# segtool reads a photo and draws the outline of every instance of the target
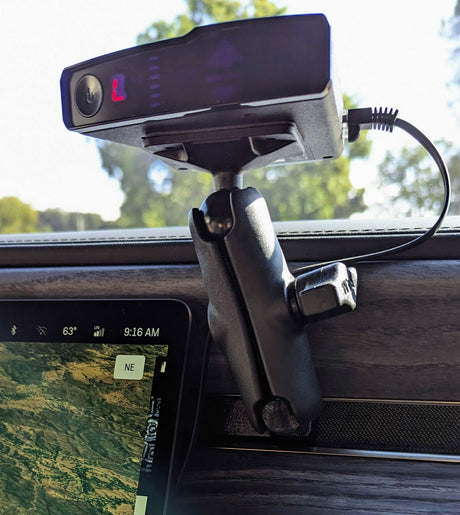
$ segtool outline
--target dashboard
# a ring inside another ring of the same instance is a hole
[[[258,434],[250,426],[223,351],[211,343],[199,422],[180,480],[170,500],[169,513],[304,513],[332,513],[350,510],[400,513],[417,512],[455,513],[460,499],[458,484],[460,456],[460,327],[458,312],[460,294],[460,219],[450,216],[434,238],[420,247],[386,260],[356,264],[360,279],[357,310],[346,315],[310,324],[308,332],[324,405],[322,414],[308,437],[275,438],[267,433]],[[0,296],[3,301],[74,300],[173,299],[188,307],[191,317],[190,346],[202,349],[208,336],[206,291],[187,227],[136,230],[0,237]],[[405,221],[373,221],[282,222],[274,224],[291,270],[311,262],[365,253],[405,241],[423,231],[422,220]],[[144,322],[122,327],[124,337],[133,340],[158,336],[157,323]],[[60,308],[55,311],[60,326],[71,339],[77,323],[68,323]]]
[[[343,61],[348,95],[342,98],[332,55],[330,27],[324,15],[278,16],[286,11],[273,2],[254,1],[243,10],[255,18],[202,27],[165,42],[160,39],[201,21],[239,16],[239,1],[222,10],[210,2],[187,2],[189,12],[173,19],[175,6],[121,10],[105,7],[80,21],[81,6],[53,9],[52,17],[43,6],[12,9],[10,26],[31,26],[21,32],[34,35],[32,49],[5,28],[5,47],[15,46],[15,58],[5,64],[7,77],[19,77],[1,109],[5,117],[4,211],[16,223],[15,206],[25,208],[23,225],[2,224],[0,243],[0,513],[207,515],[211,514],[460,513],[460,216],[447,218],[435,232],[450,203],[448,169],[429,140],[391,108],[354,108],[360,97],[396,98],[411,120],[427,122],[446,159],[456,189],[458,161],[452,104],[446,104],[454,86],[452,45],[458,38],[456,8],[418,9],[418,21],[409,34],[406,29],[414,14],[401,8],[386,21],[387,6],[379,14],[380,25],[392,26],[394,50],[370,44],[356,52],[356,38],[372,39],[377,25],[363,23],[352,35],[349,29],[370,16],[362,5],[332,13],[337,61]],[[344,138],[351,142],[371,127],[388,133],[396,126],[414,137],[435,161],[444,183],[444,203],[437,223],[430,216],[438,210],[438,188],[426,167],[423,148],[393,154],[394,146],[376,143],[376,158],[351,171],[348,162],[369,153],[371,140],[363,140],[326,171],[327,161],[342,155]],[[242,189],[242,171],[274,164],[319,161],[318,173],[288,167],[289,182],[275,168],[251,179],[270,201],[273,218],[348,217],[353,219],[275,222],[276,241],[268,211],[253,188]],[[185,223],[187,206],[202,202],[184,200],[196,188],[186,185],[190,169],[212,171],[215,191],[189,216],[190,227],[127,229],[121,227]],[[431,213],[425,218],[363,220],[389,208],[404,209],[406,180],[423,188],[417,213]],[[138,38],[151,43],[107,54],[127,44],[122,33],[135,33],[130,15],[140,13],[143,29],[150,16],[156,22]],[[118,142],[145,149],[161,161],[126,159],[108,142]],[[343,275],[309,267],[361,255]],[[57,230],[68,227],[120,227],[110,230],[14,234],[8,231]],[[26,153],[21,135],[31,116],[40,123],[28,128]],[[44,14],[52,29],[36,32],[36,22]],[[389,65],[393,73],[376,82],[373,72],[382,75]],[[61,105],[54,85],[61,71]],[[457,191],[453,191],[452,212],[459,213]],[[86,30],[68,32],[68,19]],[[373,176],[379,156],[391,149]],[[431,111],[421,112],[429,92]],[[97,149],[83,141],[98,137]],[[393,200],[378,208],[385,193]],[[369,71],[361,62],[380,63]],[[437,232],[418,246],[407,246]],[[315,202],[303,205],[307,192]],[[328,288],[333,282],[338,303]],[[179,171],[172,176],[162,164]],[[110,204],[121,212],[109,214]]]

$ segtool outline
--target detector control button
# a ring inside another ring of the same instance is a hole
[[[92,117],[98,112],[102,104],[103,96],[103,89],[99,80],[93,75],[84,75],[79,81],[76,88],[75,95],[77,108],[82,116],[87,117]]]

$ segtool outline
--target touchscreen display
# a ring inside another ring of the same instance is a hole
[[[35,302],[0,302],[0,486],[3,513],[128,514],[158,513],[152,499],[157,503],[166,484],[164,465],[161,460],[161,445],[164,454],[168,454],[168,435],[162,440],[161,401],[174,402],[174,392],[180,382],[180,367],[170,371],[169,355],[176,346],[183,352],[188,329],[188,314],[181,303],[169,301],[66,301],[59,303],[47,301]],[[164,435],[172,434],[172,421],[165,420]]]

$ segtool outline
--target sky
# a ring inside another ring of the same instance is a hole
[[[62,121],[59,82],[63,68],[84,60],[135,45],[136,36],[147,28],[152,21],[162,19],[170,21],[185,8],[183,0],[129,0],[80,0],[76,2],[57,0],[0,0],[0,46],[2,55],[0,93],[0,197],[13,195],[37,209],[58,208],[65,210],[98,213],[105,219],[117,219],[123,196],[116,180],[110,179],[102,169],[94,140],[66,130]],[[454,114],[451,104],[455,93],[449,85],[453,75],[451,56],[452,42],[441,36],[442,21],[451,17],[456,0],[387,0],[378,2],[367,0],[279,0],[278,5],[287,5],[289,14],[324,12],[331,24],[335,56],[342,90],[354,97],[361,107],[384,106],[398,108],[401,117],[415,125],[433,140],[444,138],[451,141],[460,141],[460,123]],[[388,148],[396,152],[403,145],[412,144],[408,136],[377,133],[372,136],[374,144],[370,161],[353,163],[352,178],[356,185],[372,187],[375,182],[376,168]]]

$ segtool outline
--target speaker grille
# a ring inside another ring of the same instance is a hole
[[[261,435],[254,431],[247,418],[244,407],[239,397],[218,395],[209,397],[205,405],[202,436],[207,443],[219,445],[241,445],[259,447],[261,443],[280,449],[292,450],[296,448],[315,447],[412,453],[460,455],[460,405],[450,404],[422,403],[360,400],[325,400],[322,414],[313,426],[311,434],[307,437],[294,437],[284,442],[265,433]]]
[[[437,453],[460,454],[460,406],[451,405],[417,404],[333,401],[324,403],[324,410],[318,422],[314,439],[314,445],[326,447],[425,453]]]

